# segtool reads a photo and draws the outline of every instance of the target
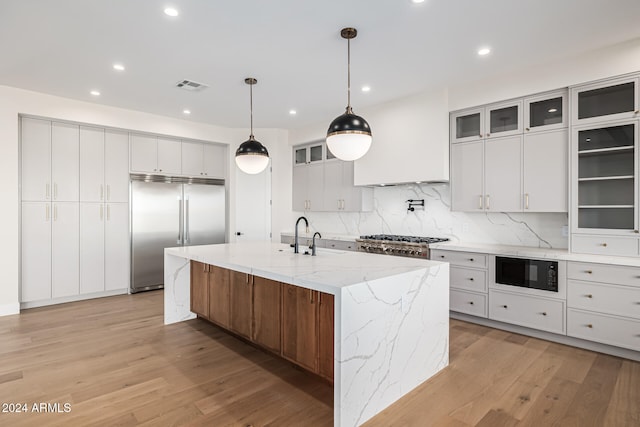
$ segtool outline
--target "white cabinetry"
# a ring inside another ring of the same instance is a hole
[[[452,211],[535,212],[567,212],[567,154],[568,148],[566,125],[566,91],[555,91],[527,98],[451,113],[451,175]],[[522,125],[523,104],[525,108],[525,129]]]
[[[189,141],[182,141],[182,174],[190,176],[204,176],[214,178],[224,178],[225,174],[226,154],[226,147],[205,143]]]
[[[373,188],[354,187],[354,162],[343,162],[332,156],[323,143],[315,143],[306,146],[294,147],[293,151],[294,161],[293,174],[292,205],[294,211],[348,211],[355,212],[372,210]]]
[[[638,108],[638,76],[634,75],[575,87],[570,90],[573,103],[571,159],[572,165],[571,190],[571,214],[570,219],[572,232],[570,246],[572,252],[620,256],[638,256],[639,252],[638,169],[638,137],[639,133]]]
[[[21,128],[22,136],[22,146],[21,150],[22,160],[22,201],[40,201],[44,200],[65,201],[71,201],[78,200],[79,188],[79,129],[77,125],[27,118],[22,118]]]
[[[640,351],[640,268],[574,262],[570,262],[568,269],[568,293],[567,297],[568,309],[567,319],[569,336],[590,340],[633,350]]]
[[[71,300],[82,294],[103,292],[110,289],[105,286],[105,276],[128,276],[129,230],[128,224],[129,150],[127,133],[88,126],[82,126],[21,117],[22,184],[21,225],[21,302],[31,306]],[[105,229],[105,222],[114,206],[118,206],[119,217],[118,226]],[[117,246],[111,245],[110,254],[119,261],[105,264],[105,240],[117,240]],[[120,280],[122,292],[128,287],[128,281]]]
[[[565,302],[562,300],[538,297],[516,293],[506,292],[494,289],[489,289],[489,318],[495,320],[546,331],[564,335],[566,333],[565,316]]]
[[[135,172],[152,173],[157,173],[170,175],[181,174],[181,158],[182,146],[180,140],[141,134],[131,134],[131,171]]]
[[[488,274],[487,255],[468,252],[460,252],[441,250],[432,250],[430,258],[433,260],[441,261],[450,263],[450,310],[453,311],[486,318],[488,314],[487,309],[488,296],[487,291]]]
[[[129,220],[129,205],[126,203],[108,203],[106,207],[104,263],[105,263],[105,291],[111,291],[121,289],[128,289],[130,285],[130,253]]]

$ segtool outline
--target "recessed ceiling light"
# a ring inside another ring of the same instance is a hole
[[[171,17],[175,17],[178,16],[179,12],[176,9],[172,8],[165,8],[164,11],[165,14]]]
[[[297,113],[297,111],[292,109],[292,110],[289,111],[289,114],[292,115],[296,115]]]
[[[364,86],[361,88],[362,92],[369,92],[371,90],[370,86]]]
[[[386,186],[386,184],[380,184],[380,187],[382,187]]]
[[[411,0],[413,4],[414,3],[417,4],[422,3],[426,0]]]
[[[90,90],[90,94],[94,96],[100,96],[100,92],[96,90],[92,90],[91,92]]]
[[[421,184],[421,181],[417,181],[414,183],[418,184]]]
[[[554,113],[558,111],[556,108],[552,108],[547,111],[550,113]]]
[[[482,48],[477,51],[478,55],[483,56],[487,55],[491,52],[490,48]]]
[[[125,67],[121,64],[117,63],[113,65],[113,68],[118,71],[124,71],[125,69]]]
[[[192,114],[191,113],[191,111],[187,109],[184,109],[183,112],[183,114],[188,115]]]

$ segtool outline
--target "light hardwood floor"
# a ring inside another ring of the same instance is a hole
[[[0,403],[26,403],[31,411],[33,403],[47,402],[71,405],[69,413],[0,413],[0,426],[163,426],[180,425],[203,426],[332,426],[332,388],[326,383],[229,335],[207,322],[195,320],[167,326],[162,323],[162,291],[106,298],[28,310],[17,316],[0,317]],[[640,426],[640,363],[634,362],[458,321],[451,320],[450,361],[449,367],[367,423],[366,426]]]

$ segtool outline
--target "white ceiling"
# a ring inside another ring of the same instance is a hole
[[[356,114],[360,109],[433,87],[478,79],[640,37],[640,0],[429,0],[417,5],[408,0],[166,0],[0,0],[0,84],[183,119],[185,107],[193,111],[188,120],[233,127],[249,127],[249,90],[243,78],[253,76],[259,80],[254,89],[254,123],[256,127],[292,128],[332,119],[343,112],[346,102],[346,41],[339,37],[341,27],[355,26],[360,34],[352,43],[352,104]],[[206,91],[193,93],[175,89],[175,84],[184,78],[211,85]],[[171,5],[181,12],[177,18],[167,17],[162,11]],[[477,48],[491,45],[492,53],[487,57],[478,57]],[[120,61],[127,69],[123,72],[114,71],[111,65]],[[88,94],[93,88],[103,93],[98,99]],[[361,93],[361,85],[371,85],[370,93]],[[297,109],[297,116],[289,116],[289,109]]]

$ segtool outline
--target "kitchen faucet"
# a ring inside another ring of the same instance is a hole
[[[299,249],[298,238],[299,234],[298,233],[298,226],[300,221],[303,219],[306,225],[306,231],[308,234],[309,230],[309,224],[307,219],[303,216],[302,216],[297,219],[295,226],[294,250],[294,253],[299,253]]]
[[[315,232],[312,238],[312,247],[311,245],[312,252],[312,256],[316,256],[316,241],[315,239],[317,234],[318,238],[322,238],[321,234],[319,232]]]

